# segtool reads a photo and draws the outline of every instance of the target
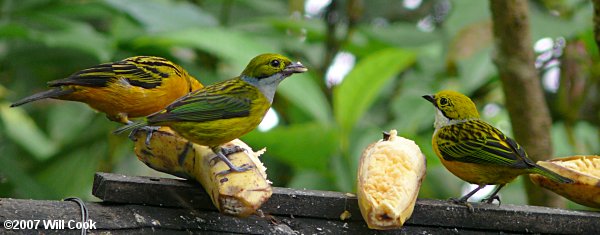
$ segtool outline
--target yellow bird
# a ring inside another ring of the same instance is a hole
[[[433,149],[445,167],[452,173],[461,179],[469,183],[478,185],[478,187],[454,202],[461,203],[466,203],[468,198],[487,185],[499,185],[488,198],[482,200],[488,203],[492,203],[494,199],[500,200],[497,194],[504,185],[512,181],[518,176],[524,174],[538,174],[543,175],[557,182],[569,183],[573,181],[538,165],[531,160],[523,148],[512,139],[506,136],[498,129],[479,119],[479,114],[475,105],[470,98],[458,92],[445,90],[432,95],[424,95],[423,97],[434,105],[437,111],[434,124],[435,130],[432,141]]]
[[[110,120],[123,123],[130,123],[129,118],[143,117],[161,110],[175,100],[188,93],[204,86],[189,74],[180,66],[163,58],[151,56],[137,56],[125,59],[121,61],[101,64],[75,73],[66,78],[49,82],[48,84],[52,89],[32,95],[14,103],[10,107],[14,107],[37,100],[49,98],[82,102],[87,104],[95,110],[105,113]]]
[[[148,126],[168,126],[183,137],[197,144],[209,146],[217,156],[229,166],[230,170],[219,174],[223,174],[230,171],[239,172],[249,170],[247,166],[236,167],[227,159],[227,155],[241,150],[238,148],[224,148],[220,146],[253,130],[262,120],[272,103],[278,84],[287,77],[295,73],[301,73],[308,70],[300,62],[293,63],[290,59],[278,54],[262,54],[252,59],[240,76],[199,89],[177,100],[161,111],[147,117],[143,120],[123,127],[114,132],[118,134],[132,129],[134,135],[137,129]],[[151,133],[147,135],[146,142],[150,141]]]

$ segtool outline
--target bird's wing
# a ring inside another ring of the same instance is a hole
[[[521,146],[515,141],[511,138],[506,136],[505,141],[509,147],[513,149],[517,156],[517,160],[515,163],[516,166],[522,168],[526,168],[537,167],[537,166],[528,156],[526,152],[522,146]]]
[[[171,104],[163,111],[150,116],[148,119],[151,123],[155,123],[177,121],[181,121],[202,122],[215,120],[249,116],[252,100],[250,96],[239,95],[241,93],[219,92],[219,89],[208,89],[201,89],[191,93],[179,99]]]
[[[138,56],[115,62],[102,64],[79,71],[64,79],[52,81],[47,84],[52,87],[66,85],[76,85],[94,87],[105,87],[114,82],[122,82],[134,86],[150,89],[161,85],[163,80],[175,74],[181,74],[181,70],[177,66],[165,59],[158,57]]]
[[[448,135],[438,135],[437,142],[440,153],[445,160],[484,164],[504,165],[514,167],[519,166],[523,159],[519,155],[525,152],[520,148],[513,148],[514,141],[508,138],[498,130],[492,126],[482,121],[477,120],[473,120],[468,122],[453,125],[445,128],[452,128]]]

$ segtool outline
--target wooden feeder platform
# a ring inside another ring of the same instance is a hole
[[[103,202],[85,202],[89,212],[89,219],[96,222],[96,230],[88,230],[88,234],[145,234],[150,233],[189,234],[346,234],[520,234],[528,233],[543,234],[600,234],[600,212],[570,210],[533,206],[473,204],[474,211],[470,212],[465,206],[453,204],[443,200],[418,199],[412,216],[401,229],[381,231],[368,229],[360,213],[355,195],[346,193],[310,190],[301,190],[273,187],[273,195],[262,207],[257,214],[246,218],[237,218],[219,213],[212,203],[209,197],[198,183],[192,181],[162,178],[129,176],[107,173],[96,173],[92,193]],[[0,220],[70,220],[81,221],[81,212],[78,204],[70,201],[54,201],[11,199],[0,199]],[[14,232],[52,234],[79,234],[80,230],[6,230],[2,227],[0,233]],[[339,217],[347,210],[352,216],[344,221]]]

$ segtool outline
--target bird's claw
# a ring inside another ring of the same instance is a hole
[[[474,207],[464,198],[451,198],[448,200],[455,204],[462,205],[466,206],[468,208],[469,212],[473,213],[474,211]]]
[[[252,169],[253,167],[247,164],[244,164],[238,167],[234,166],[229,168],[231,169],[221,171],[216,174],[217,175],[225,175],[234,172],[243,172]]]
[[[238,146],[234,146],[234,147],[227,148],[219,147],[214,148],[213,151],[218,155],[214,158],[210,159],[212,165],[212,161],[216,158],[223,161],[229,168],[228,170],[222,171],[217,173],[217,175],[222,175],[227,174],[233,172],[244,172],[254,167],[247,164],[238,167],[233,164],[228,158],[228,155],[235,153],[244,151],[244,149]]]
[[[152,149],[150,147],[150,141],[154,132],[159,130],[160,128],[160,126],[142,126],[144,127],[137,128],[132,130],[128,136],[128,138],[135,142],[136,140],[137,142],[136,134],[141,130],[145,131],[146,133],[145,144],[148,149]]]
[[[484,203],[492,204],[496,199],[499,203],[500,206],[501,202],[499,195],[498,197],[498,195],[495,195],[491,196],[487,198],[482,199],[481,203],[482,202],[486,202]]]
[[[231,147],[221,147],[221,152],[228,160],[229,155],[236,153],[243,152],[247,151],[246,150],[239,146],[235,145]],[[211,165],[217,164],[216,163],[216,161],[221,159],[221,155],[220,157],[218,153],[216,156],[212,157],[209,161]]]

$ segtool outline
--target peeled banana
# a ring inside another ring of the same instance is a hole
[[[145,140],[147,135],[145,131],[138,131],[135,136],[135,152],[139,160],[143,162],[148,166],[156,170],[184,178],[198,180],[210,196],[214,204],[222,213],[242,217],[248,216],[256,211],[263,203],[269,199],[272,193],[271,182],[267,180],[266,169],[258,158],[265,150],[255,152],[243,142],[237,139],[225,144],[225,146],[240,146],[244,151],[229,155],[230,161],[237,166],[245,164],[252,166],[250,170],[242,172],[234,172],[222,175],[216,173],[229,169],[228,165],[217,159],[211,149],[205,146],[190,143],[167,127],[163,127],[154,132],[147,147]]]
[[[366,148],[361,157],[358,172],[357,197],[361,213],[369,228],[374,229],[392,229],[401,227],[412,214],[420,187],[426,171],[426,159],[418,146],[411,140],[397,136],[397,130],[391,130],[388,134],[384,132],[384,138]]]
[[[579,204],[595,208],[600,208],[600,156],[573,156],[571,157],[561,158],[544,161],[538,161],[537,164],[568,178],[574,180],[574,183],[567,184],[563,183],[558,183],[543,176],[538,174],[530,174],[529,177],[534,183],[548,189],[573,201]]]

